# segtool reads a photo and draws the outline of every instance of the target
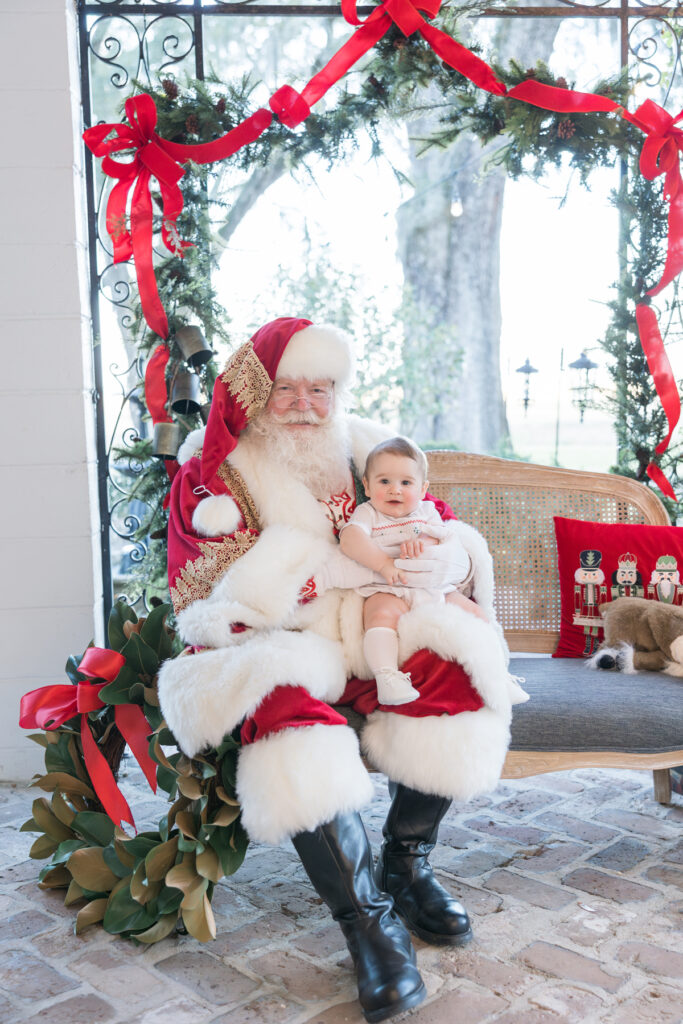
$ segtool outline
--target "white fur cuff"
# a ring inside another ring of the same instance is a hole
[[[341,645],[310,632],[300,633],[279,630],[253,635],[237,646],[199,653],[166,661],[159,672],[158,691],[162,712],[182,751],[190,758],[205,748],[218,746],[226,734],[253,712],[271,691],[281,685],[304,686],[313,697],[330,702],[339,699],[346,685]]]
[[[372,764],[394,781],[426,793],[463,801],[493,790],[498,783],[509,743],[509,730],[506,718],[487,708],[474,712],[465,712],[452,716],[431,716],[418,718],[378,711],[370,716],[361,737],[362,749]]]
[[[239,755],[237,771],[237,795],[242,807],[242,822],[252,840],[273,844],[277,844],[303,831],[310,831],[331,820],[338,814],[359,810],[373,798],[374,788],[360,758],[356,735],[349,727],[318,724],[286,729],[243,748]]]
[[[195,531],[202,536],[209,537],[226,536],[234,533],[242,521],[242,516],[239,508],[231,496],[227,495],[216,495],[205,498],[199,502],[192,515],[192,524]]]

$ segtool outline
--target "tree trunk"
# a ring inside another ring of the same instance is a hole
[[[419,142],[410,142],[411,176],[416,194],[398,210],[399,252],[403,264],[407,306],[437,341],[429,348],[415,339],[407,326],[403,352],[406,365],[424,362],[424,375],[436,381],[436,401],[423,408],[414,394],[406,393],[401,428],[421,442],[453,443],[467,451],[491,453],[502,451],[510,439],[501,386],[500,365],[500,237],[506,176],[503,170],[482,171],[498,142],[483,148],[476,137],[463,135],[447,150],[433,149],[418,158]],[[531,21],[501,19],[493,41],[493,49],[503,61],[513,56],[531,64],[549,58],[560,22],[553,17]],[[409,127],[412,138],[419,139],[429,135],[438,128],[438,112],[428,114]],[[415,377],[415,372],[408,375],[408,386]]]

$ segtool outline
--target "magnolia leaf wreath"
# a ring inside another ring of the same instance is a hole
[[[669,429],[654,451],[663,455],[681,411],[677,391],[650,300],[683,270],[683,183],[678,162],[683,135],[674,117],[648,99],[632,114],[626,108],[628,88],[622,77],[604,81],[591,93],[576,92],[542,65],[526,70],[513,61],[507,69],[489,65],[431,22],[440,12],[441,0],[385,0],[363,23],[357,18],[355,0],[342,0],[342,13],[357,31],[299,93],[285,84],[271,98],[269,108],[236,117],[223,96],[215,101],[205,83],[196,83],[199,115],[182,111],[174,81],[162,82],[167,124],[180,115],[186,127],[181,136],[209,134],[209,142],[179,143],[157,135],[157,104],[151,94],[136,95],[125,103],[128,123],[97,125],[83,133],[87,144],[102,161],[103,172],[116,179],[107,204],[107,228],[114,244],[114,262],[134,259],[142,313],[154,339],[145,380],[153,422],[169,422],[166,376],[172,343],[169,321],[159,293],[153,259],[153,236],[157,227],[174,261],[189,248],[177,229],[185,205],[178,183],[186,173],[189,188],[195,165],[244,156],[260,146],[259,161],[266,164],[269,152],[289,146],[303,161],[308,153],[337,147],[359,122],[401,106],[401,86],[434,80],[458,96],[433,143],[446,145],[463,130],[474,131],[484,141],[505,133],[511,141],[495,157],[513,174],[521,173],[524,158],[533,157],[537,174],[546,159],[558,162],[566,152],[585,177],[587,167],[610,162],[615,152],[630,155],[644,132],[639,164],[645,184],[664,174],[667,250],[664,270],[654,288],[639,280],[634,319]],[[152,944],[181,926],[201,942],[216,936],[211,901],[215,884],[240,866],[248,844],[235,791],[239,734],[227,735],[217,749],[191,760],[182,754],[162,718],[155,685],[162,661],[182,654],[182,644],[167,623],[170,606],[161,604],[140,620],[125,602],[116,603],[109,619],[109,648],[89,647],[81,658],[66,661],[67,684],[43,686],[22,698],[20,725],[40,731],[29,737],[45,748],[45,772],[33,784],[52,796],[37,799],[23,830],[40,833],[29,856],[49,861],[39,874],[41,888],[66,888],[65,905],[80,904],[75,923],[77,933],[99,921],[107,931]],[[155,830],[134,833],[134,818],[115,778],[127,743],[152,789],[166,792],[172,805]],[[386,77],[370,73],[358,97],[344,92],[336,108],[319,117],[310,111],[316,102],[374,45]],[[653,460],[644,470],[670,498],[674,490]],[[127,162],[112,159],[111,153],[127,153]],[[154,215],[154,200],[164,210],[160,219]]]

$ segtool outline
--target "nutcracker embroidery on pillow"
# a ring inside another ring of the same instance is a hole
[[[584,655],[591,655],[598,644],[602,624],[599,609],[600,604],[607,600],[607,589],[605,585],[605,576],[600,566],[602,559],[602,553],[595,549],[586,549],[579,553],[580,565],[575,573],[573,625],[582,626],[585,639]]]
[[[629,551],[618,556],[617,569],[612,573],[611,600],[615,600],[619,597],[645,597],[645,592],[641,574],[637,569],[637,557]]]
[[[672,555],[662,555],[657,560],[647,590],[647,597],[664,603],[678,605],[683,604],[683,587],[680,582],[680,576],[676,558]]]

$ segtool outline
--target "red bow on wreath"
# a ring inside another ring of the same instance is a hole
[[[45,686],[29,692],[21,698],[19,723],[22,728],[53,730],[80,714],[80,729],[85,764],[97,795],[108,816],[118,826],[123,820],[135,827],[133,817],[127,802],[117,785],[110,767],[93,736],[88,721],[88,713],[105,707],[99,696],[100,689],[116,679],[126,660],[119,652],[91,646],[84,655],[77,670],[91,680],[103,680],[99,682],[78,682],[75,686],[71,684],[57,684]],[[151,728],[141,708],[136,704],[115,705],[115,722],[143,771],[152,790],[156,793],[156,766],[148,753],[147,738]]]

